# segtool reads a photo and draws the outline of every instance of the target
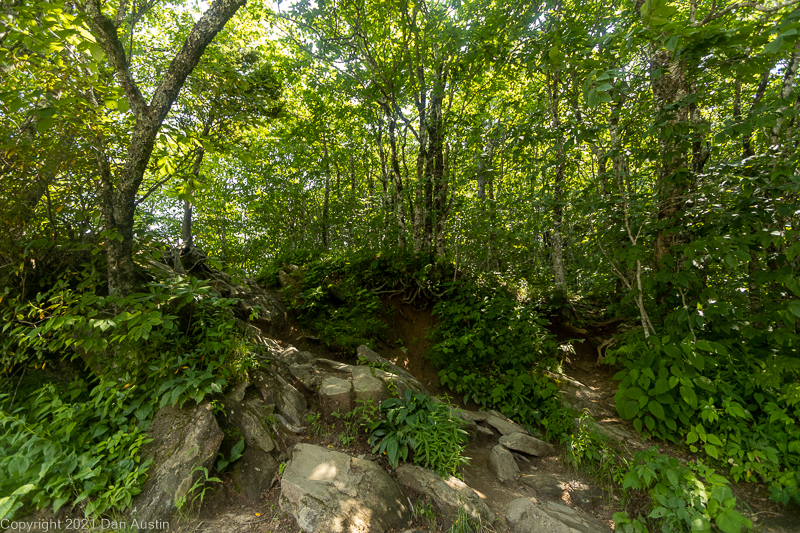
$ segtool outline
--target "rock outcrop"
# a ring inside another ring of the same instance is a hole
[[[411,516],[405,497],[398,486],[381,467],[373,462],[352,457],[346,454],[307,444],[299,444],[294,447],[292,459],[283,473],[280,502],[281,509],[292,514],[300,528],[309,532],[353,533],[368,532],[381,533],[393,528],[400,528],[410,524]]]
[[[140,523],[168,524],[176,512],[178,501],[191,499],[190,491],[201,475],[200,468],[210,468],[216,458],[223,436],[210,405],[206,403],[191,408],[164,407],[158,411],[148,429],[149,437],[154,440],[144,448],[143,458],[152,460],[147,479],[140,494],[135,498],[131,506],[130,517]]]
[[[429,496],[440,513],[453,519],[457,513],[459,508],[463,508],[472,519],[484,524],[491,525],[494,521],[494,515],[488,507],[473,489],[457,478],[451,477],[444,479],[433,471],[412,464],[403,464],[397,470],[397,479],[400,484],[422,494]]]

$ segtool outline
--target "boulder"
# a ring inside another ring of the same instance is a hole
[[[512,501],[507,505],[505,516],[507,522],[512,533],[575,533],[570,531],[570,527],[559,521],[554,519],[527,498],[520,498]]]
[[[242,402],[245,396],[246,389],[251,384],[246,380],[239,383],[232,388],[227,394],[227,398],[231,399],[237,402]]]
[[[343,453],[308,444],[297,444],[293,450],[293,457],[284,470],[281,485],[280,508],[293,515],[301,529],[310,532],[330,532],[334,533],[367,532],[381,533],[391,529],[408,527],[413,516],[407,507],[406,498],[398,486],[380,466],[373,462],[355,458]]]
[[[537,495],[551,499],[561,500],[563,497],[569,486],[555,475],[547,472],[534,472],[521,476],[520,482],[536,491]]]
[[[498,414],[490,414],[486,414],[485,422],[499,432],[503,436],[512,434],[514,433],[527,434],[523,427],[502,416]]]
[[[271,483],[278,469],[278,463],[271,455],[256,447],[247,446],[240,458],[232,464],[232,478],[235,488],[240,492],[244,494],[246,498],[252,502],[258,502],[262,492],[270,488]]]
[[[499,439],[499,443],[509,449],[521,452],[530,455],[541,457],[552,455],[553,449],[551,445],[545,442],[530,436],[519,433],[513,433],[504,436]]]
[[[279,383],[275,378],[267,373],[257,371],[254,376],[254,384],[266,406],[275,406],[278,401],[278,397]]]
[[[403,486],[430,497],[439,511],[453,519],[461,506],[475,520],[488,525],[494,522],[494,515],[477,493],[462,481],[452,476],[447,479],[444,479],[431,470],[409,464],[403,464],[397,470],[397,481]]]
[[[341,414],[349,413],[352,409],[350,393],[352,386],[351,381],[332,377],[325,378],[320,387],[319,394],[320,408],[325,416],[329,416],[334,412],[338,412]]]
[[[298,350],[295,346],[287,346],[279,355],[278,360],[287,364],[305,364],[310,362],[315,357],[310,352]]]
[[[501,445],[496,445],[492,450],[489,459],[489,467],[499,480],[504,483],[514,481],[520,472],[518,465],[511,452]]]
[[[318,384],[318,377],[317,372],[312,364],[305,363],[303,364],[289,364],[288,369],[289,373],[296,379],[309,391],[314,391]]]
[[[353,385],[355,392],[356,401],[361,400],[368,403],[371,402],[377,407],[387,396],[385,387],[382,381],[374,377],[370,368],[365,366],[357,366],[352,369]]]
[[[224,424],[227,426],[233,426],[237,428],[244,439],[247,447],[257,447],[265,452],[269,452],[275,449],[275,444],[267,429],[266,423],[261,414],[251,406],[242,404],[233,400],[229,399],[225,401],[225,409]]]
[[[153,440],[143,448],[143,460],[152,459],[147,478],[140,494],[134,498],[131,506],[130,517],[140,523],[164,523],[168,529],[168,523],[177,510],[176,503],[182,498],[191,499],[189,492],[201,475],[199,468],[211,468],[217,456],[223,436],[209,403],[205,403],[192,408],[179,409],[173,406],[164,407],[158,411],[148,429],[148,434]]]
[[[277,407],[278,413],[284,417],[289,423],[295,426],[302,426],[305,420],[305,416],[307,408],[307,403],[305,397],[295,388],[287,383],[280,388]]]

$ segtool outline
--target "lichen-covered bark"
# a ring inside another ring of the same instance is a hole
[[[246,0],[215,0],[195,25],[159,84],[150,102],[146,102],[131,73],[127,56],[117,32],[118,25],[103,13],[100,0],[88,0],[79,6],[88,16],[91,31],[108,58],[117,79],[124,90],[135,119],[135,124],[123,165],[107,178],[103,199],[107,228],[117,235],[107,240],[108,270],[110,291],[126,294],[135,290],[134,265],[132,256],[133,244],[133,229],[136,200],[160,127],[189,75],[195,68],[208,45]]]

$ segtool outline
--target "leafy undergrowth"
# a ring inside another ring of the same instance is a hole
[[[625,367],[615,377],[622,380],[615,398],[622,418],[630,419],[641,433],[688,446],[691,452],[703,455],[720,469],[725,469],[735,481],[761,481],[769,486],[774,500],[780,503],[800,502],[800,475],[800,408],[790,371],[778,367],[785,361],[791,364],[791,359],[770,352],[769,345],[740,339],[736,335],[709,340],[667,335],[660,339],[651,337],[646,343],[643,338],[633,337],[614,356]]]
[[[287,291],[301,323],[315,329],[324,341],[350,351],[360,344],[374,345],[385,332],[385,325],[381,318],[381,295],[393,295],[419,306],[432,307],[438,324],[431,334],[435,343],[427,359],[438,369],[441,384],[464,398],[489,409],[495,409],[531,428],[541,426],[550,437],[556,437],[570,426],[573,415],[565,416],[556,400],[557,385],[534,368],[540,363],[552,359],[556,347],[545,328],[546,322],[537,311],[535,304],[525,301],[501,279],[494,276],[476,276],[461,272],[459,280],[452,264],[434,261],[430,256],[401,253],[387,254],[376,252],[343,253],[325,256],[306,252],[295,252],[276,259],[260,276],[262,283],[278,286],[278,272],[294,263],[301,268],[293,275],[299,286]]]
[[[88,518],[117,513],[129,506],[146,476],[148,464],[140,460],[140,448],[148,441],[144,432],[156,409],[167,405],[200,402],[211,392],[221,392],[229,381],[240,379],[255,362],[255,354],[245,341],[229,308],[235,301],[218,297],[207,284],[192,278],[178,278],[145,284],[143,291],[125,297],[104,295],[105,287],[95,264],[85,264],[79,269],[65,271],[47,288],[29,300],[7,288],[0,309],[5,325],[0,340],[2,347],[0,363],[7,376],[0,383],[0,519],[12,518],[29,508],[53,507],[55,511],[65,505],[79,505]],[[36,376],[45,366],[67,358],[91,377],[40,385]]]

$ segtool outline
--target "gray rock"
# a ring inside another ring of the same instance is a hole
[[[271,455],[255,447],[247,446],[240,458],[232,464],[232,477],[235,488],[242,493],[252,502],[258,502],[262,492],[268,489],[278,469],[278,463]]]
[[[310,532],[330,532],[334,533],[367,532],[381,533],[390,529],[408,527],[412,517],[404,496],[397,484],[376,463],[351,457],[343,453],[308,444],[297,444],[293,451],[293,457],[284,470],[281,485],[280,508],[294,516],[300,529]]]
[[[266,405],[276,405],[278,401],[278,393],[279,385],[276,379],[267,373],[257,372],[254,378],[254,383],[261,397]]]
[[[305,397],[291,385],[287,383],[280,388],[280,393],[278,399],[278,413],[282,415],[289,423],[295,426],[300,426],[304,425],[307,403]]]
[[[143,459],[152,459],[148,477],[139,495],[135,497],[131,506],[130,517],[140,522],[169,522],[177,510],[176,503],[182,497],[190,498],[189,491],[201,474],[195,467],[211,468],[217,456],[223,436],[209,404],[205,403],[192,408],[181,409],[171,406],[164,407],[158,411],[148,429],[148,436],[154,440],[143,449]]]
[[[548,497],[554,499],[561,499],[564,493],[567,489],[566,484],[554,475],[549,473],[545,473],[531,472],[533,473],[523,475],[520,479],[521,483],[534,489],[539,495]]]
[[[485,412],[476,412],[463,409],[457,409],[458,414],[463,418],[472,420],[476,422],[482,422],[486,420],[489,414]]]
[[[576,511],[564,505],[553,502],[547,502],[540,507],[552,518],[559,521],[570,529],[571,533],[609,533],[609,528],[592,517],[579,515]]]
[[[451,477],[444,479],[432,471],[415,465],[403,464],[396,470],[398,483],[404,486],[430,497],[439,511],[452,519],[457,514],[459,507],[463,506],[464,510],[474,519],[480,521],[484,524],[492,524],[495,518],[493,513],[473,489],[457,478]]]
[[[306,363],[304,364],[289,364],[288,369],[290,374],[301,383],[310,391],[315,390],[318,384],[318,378],[316,370],[311,364]]]
[[[295,364],[304,364],[309,362],[314,357],[308,352],[302,352],[295,347],[290,345],[280,353],[278,359],[282,362],[288,365]]]
[[[500,417],[493,414],[487,414],[485,421],[488,424],[498,431],[502,435],[509,435],[514,433],[527,434],[523,427],[504,417]]]
[[[572,533],[567,525],[553,518],[527,498],[520,498],[514,500],[509,503],[506,509],[505,517],[512,533]]]
[[[269,452],[275,449],[275,444],[267,429],[266,423],[261,414],[255,409],[250,406],[231,400],[226,400],[225,405],[225,410],[224,423],[229,426],[233,426],[237,428],[244,439],[247,446],[257,447],[265,452]]]
[[[354,366],[328,359],[322,358],[316,358],[311,363],[317,367],[320,366],[326,366],[335,371],[348,374],[352,372]]]
[[[359,359],[364,359],[375,364],[389,373],[394,374],[402,380],[409,387],[415,392],[423,392],[427,394],[425,387],[411,374],[405,370],[383,358],[365,345],[362,345],[357,348],[357,355]]]
[[[499,443],[509,449],[521,452],[530,455],[541,457],[552,455],[553,449],[551,445],[545,442],[530,436],[519,433],[513,433],[505,435],[499,439]]]
[[[251,384],[246,380],[239,383],[231,389],[231,390],[227,395],[228,398],[233,400],[237,402],[242,402],[245,396],[246,389]]]
[[[491,441],[494,437],[494,433],[489,429],[482,426],[477,426],[474,432],[475,438],[478,442],[482,442],[485,443]]]
[[[424,390],[420,391],[418,387],[413,386],[406,380],[397,374],[385,371],[378,368],[374,368],[373,371],[374,376],[386,385],[388,391],[391,391],[393,395],[403,397],[408,389],[413,393],[422,392],[427,394]]]
[[[356,401],[361,400],[365,402],[371,402],[377,407],[387,397],[386,388],[381,380],[377,379],[372,375],[371,368],[364,366],[358,366],[353,368],[352,373]]]
[[[299,281],[283,270],[278,271],[278,279],[281,287],[285,288],[289,287],[294,290],[298,290],[299,286]]]
[[[325,416],[329,416],[333,412],[338,412],[341,414],[349,413],[352,409],[352,405],[350,396],[350,392],[352,385],[350,381],[332,377],[325,378],[320,387],[319,393],[320,407],[322,412]]]
[[[511,452],[500,444],[493,447],[489,460],[489,466],[493,473],[497,476],[498,480],[504,483],[514,481],[520,472],[519,468]]]

